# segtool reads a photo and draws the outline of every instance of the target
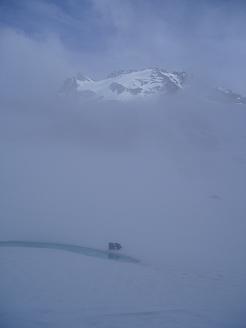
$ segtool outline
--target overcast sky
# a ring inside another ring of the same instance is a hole
[[[246,82],[246,69],[244,63],[246,55],[245,37],[246,33],[246,2],[238,0],[208,0],[204,1],[190,0],[84,0],[80,1],[76,0],[40,0],[0,0],[0,58],[2,66],[6,71],[4,83],[7,75],[13,85],[13,80],[19,81],[25,74],[25,80],[47,80],[47,76],[56,83],[65,77],[80,71],[95,78],[101,77],[116,69],[133,68],[140,68],[148,66],[159,66],[172,70],[185,70],[192,74],[207,77],[243,93]]]

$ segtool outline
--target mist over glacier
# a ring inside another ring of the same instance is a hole
[[[100,0],[60,2],[56,1],[25,1],[21,4],[3,0],[0,4],[0,142],[0,328],[35,328],[100,327],[241,328],[245,327],[246,224],[245,219],[246,205],[246,106],[229,103],[221,103],[201,96],[207,86],[224,86],[245,95],[245,5],[241,2],[206,1],[202,6],[195,1],[137,1]],[[185,71],[190,78],[186,91],[153,99],[123,103],[115,101],[102,101],[92,102],[59,93],[63,80],[80,72],[99,80],[115,69],[142,69],[155,66],[165,67],[168,71]],[[122,243],[121,254],[138,261],[126,262],[111,258],[106,254],[109,241]],[[17,241],[30,247],[7,247],[2,241]],[[85,247],[76,254],[62,250],[76,249],[77,245]],[[40,248],[31,248],[32,244],[39,243]]]
[[[4,322],[16,325],[15,314],[18,308],[12,305],[13,299],[22,304],[20,326],[31,327],[35,326],[32,320],[42,320],[43,315],[36,311],[51,311],[46,317],[47,325],[63,327],[70,323],[78,326],[81,322],[90,327],[90,320],[102,320],[103,327],[113,322],[118,327],[142,323],[159,325],[176,320],[186,326],[201,324],[205,327],[218,321],[222,327],[227,322],[243,323],[245,258],[245,139],[245,111],[243,107],[197,101],[180,97],[150,104],[142,103],[131,105],[113,103],[93,105],[81,108],[76,105],[64,106],[64,102],[50,111],[5,111],[1,113],[1,195],[2,222],[1,240],[53,241],[106,249],[108,241],[115,240],[122,242],[124,253],[137,257],[145,267],[130,267],[122,264],[100,263],[100,259],[94,261],[67,255],[30,250],[1,249],[3,269],[1,290],[5,296],[1,301]],[[108,318],[100,317],[107,314],[117,315],[122,312],[126,317]],[[193,312],[206,317],[199,320],[195,319]],[[137,312],[152,312],[146,321],[144,315]],[[74,317],[68,309],[68,304],[77,313]],[[31,298],[41,293],[42,297],[31,302]],[[27,310],[31,303],[34,308],[31,315]],[[58,292],[60,302],[55,296],[55,287]],[[139,287],[145,296],[139,297]],[[127,313],[137,313],[128,319]],[[131,288],[127,287],[128,278]],[[54,286],[52,280],[57,279]]]

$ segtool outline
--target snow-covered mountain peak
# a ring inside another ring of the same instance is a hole
[[[79,72],[76,76],[76,78],[77,80],[87,82],[85,81],[90,82],[94,81],[90,78]]]
[[[216,99],[220,100],[220,102],[229,103],[244,104],[245,106],[246,102],[246,97],[239,94],[229,89],[227,89],[223,87],[218,87],[214,89],[214,91],[213,95]]]
[[[114,78],[124,74],[128,74],[130,73],[135,72],[138,70],[130,69],[128,70],[117,70],[110,73],[107,77],[108,78]]]
[[[73,77],[68,79],[64,82],[61,92],[68,94],[72,94],[78,96],[83,99],[124,101],[146,99],[163,96],[171,94],[175,94],[182,90],[186,86],[187,76],[188,76],[186,72],[180,72],[176,71],[170,72],[162,68],[156,67],[150,67],[152,68],[120,70],[110,73],[106,78],[98,80],[94,80],[80,73]],[[246,97],[228,89],[221,87],[208,87],[205,85],[199,83],[194,88],[194,83],[192,84],[185,90],[193,92],[193,96],[202,96],[213,101],[231,104],[246,104]]]
[[[126,101],[128,100],[164,94],[174,93],[183,88],[187,75],[185,72],[169,72],[161,68],[145,68],[147,69],[135,70],[122,70],[111,73],[107,78],[95,81],[81,74],[77,75],[77,77],[66,80],[64,84],[63,91],[68,92],[74,91],[79,95],[97,99]]]

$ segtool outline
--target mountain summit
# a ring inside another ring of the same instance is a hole
[[[99,80],[94,80],[86,76],[79,74],[75,77],[70,78],[65,81],[62,88],[62,93],[75,95],[81,97],[82,99],[101,100],[129,101],[135,99],[145,99],[156,96],[160,96],[177,93],[185,87],[187,79],[187,72],[169,72],[161,68],[146,68],[139,70],[121,70],[113,72],[103,79]],[[194,90],[194,82],[193,84],[193,88],[191,84],[186,90],[194,91],[194,95],[201,96],[211,101],[232,104],[242,104],[246,105],[246,97],[234,92],[232,90],[221,87],[207,87],[203,85],[196,85]],[[197,93],[197,86],[201,90]]]
[[[167,94],[174,93],[183,88],[187,75],[185,72],[169,72],[163,69],[157,68],[146,68],[148,69],[136,70],[122,70],[111,73],[107,78],[95,81],[80,74],[75,77],[66,80],[63,87],[63,91],[67,93],[75,92],[87,97],[91,98],[107,100],[116,100],[125,101],[137,98],[141,98],[159,94]]]

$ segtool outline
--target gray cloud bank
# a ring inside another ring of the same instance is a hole
[[[193,1],[123,1],[94,0],[81,3],[73,0],[67,9],[64,4],[44,2],[24,1],[14,17],[15,23],[2,10],[2,19],[3,23],[0,28],[0,61],[2,73],[0,80],[0,87],[1,99],[8,98],[34,98],[40,94],[43,100],[47,95],[54,93],[60,86],[64,78],[74,74],[79,71],[95,78],[104,76],[113,70],[123,68],[140,68],[148,66],[159,66],[172,70],[184,70],[198,78],[207,80],[212,84],[223,85],[245,94],[246,72],[244,61],[246,53],[245,40],[246,23],[245,16],[245,7],[242,2],[217,1],[198,4]],[[14,11],[14,1],[13,6],[9,11]]]

